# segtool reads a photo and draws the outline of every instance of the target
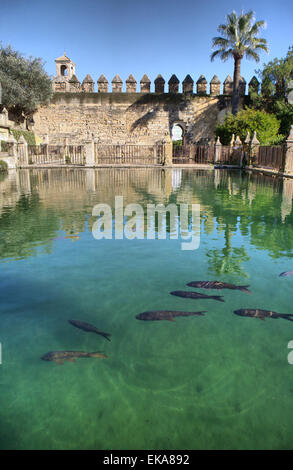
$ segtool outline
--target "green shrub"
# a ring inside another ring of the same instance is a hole
[[[8,152],[8,143],[5,141],[1,141],[1,151],[4,152]]]
[[[226,117],[224,123],[216,125],[216,136],[220,136],[220,140],[223,145],[227,145],[231,142],[232,134],[238,135],[243,143],[249,131],[251,137],[256,130],[256,135],[260,143],[264,145],[271,145],[276,142],[280,143],[284,139],[283,135],[278,134],[280,126],[280,121],[272,114],[263,111],[247,108],[237,113],[235,116],[229,113]]]
[[[66,155],[65,156],[65,160],[66,164],[71,164],[71,160],[70,156]]]
[[[16,140],[18,141],[22,134],[29,146],[30,145],[36,145],[36,142],[34,133],[31,131],[25,130],[21,130],[11,129],[11,132]]]
[[[7,172],[8,170],[8,166],[7,162],[6,162],[2,160],[0,160],[0,173],[3,172]]]
[[[181,147],[183,145],[183,141],[182,139],[180,140],[174,140],[173,142],[173,146],[176,147]]]
[[[281,134],[277,134],[276,136],[268,140],[269,141],[265,144],[268,145],[280,145],[284,142],[285,138],[285,136]]]

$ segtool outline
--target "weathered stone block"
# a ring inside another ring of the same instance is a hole
[[[220,88],[221,82],[217,76],[215,74],[210,82],[210,95],[220,95]]]
[[[246,81],[241,75],[239,85],[239,95],[241,96],[245,96],[246,88]]]
[[[179,89],[179,83],[180,83],[178,78],[177,78],[175,74],[173,74],[170,79],[168,83],[169,87],[169,93],[178,93]]]
[[[122,87],[123,83],[121,78],[120,78],[118,74],[117,74],[112,81],[112,92],[115,93],[121,93],[122,91]]]
[[[90,92],[90,93],[94,92],[94,81],[90,75],[88,74],[87,74],[82,83],[81,89],[85,92]]]
[[[164,93],[165,81],[163,77],[159,74],[155,80],[154,82],[155,84],[155,93]]]
[[[185,78],[183,82],[182,83],[183,89],[183,93],[193,93],[193,90],[194,82],[190,75],[188,74]]]
[[[104,75],[101,75],[97,81],[98,85],[98,92],[108,93],[108,81]]]
[[[129,93],[136,93],[136,87],[137,83],[135,79],[132,74],[130,74],[126,81],[126,92]]]
[[[197,94],[206,94],[207,92],[207,81],[203,74],[201,75],[197,81],[196,83],[197,85]]]
[[[71,79],[70,79],[68,83],[69,83],[69,92],[74,93],[80,92],[81,86],[80,88],[80,83],[76,75],[73,75]]]
[[[140,89],[141,93],[150,93],[150,90],[151,82],[149,78],[145,73],[140,82]]]
[[[223,83],[223,94],[226,95],[232,95],[233,91],[233,80],[230,75],[228,75]]]

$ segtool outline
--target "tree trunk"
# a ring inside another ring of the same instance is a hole
[[[237,114],[239,105],[239,91],[240,73],[241,57],[237,56],[234,56],[234,65],[233,86],[232,107],[232,114],[235,115]]]

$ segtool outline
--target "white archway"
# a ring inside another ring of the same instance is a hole
[[[173,142],[175,142],[179,143],[184,141],[185,129],[185,125],[184,123],[179,121],[175,121],[172,126],[171,131],[171,137]]]

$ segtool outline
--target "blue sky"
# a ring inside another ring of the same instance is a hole
[[[223,81],[228,74],[233,75],[233,60],[222,63],[218,58],[211,64],[210,59],[212,37],[217,35],[217,26],[225,21],[225,16],[233,10],[239,11],[252,9],[257,19],[264,19],[268,25],[261,35],[269,41],[270,54],[261,53],[261,61],[257,63],[243,59],[241,73],[248,81],[254,74],[254,70],[275,57],[281,57],[286,55],[289,45],[293,45],[293,0],[280,0],[276,2],[260,0],[246,1],[214,0],[202,1],[192,0],[106,0],[49,0],[0,0],[0,40],[5,45],[9,43],[16,49],[28,56],[42,57],[45,62],[45,69],[51,75],[55,75],[55,64],[54,59],[66,53],[76,64],[76,74],[81,82],[88,72],[96,81],[103,72],[110,82],[117,73],[125,81],[129,74],[133,74],[137,81],[146,73],[152,82],[160,72],[167,82],[173,73],[182,81],[188,72],[196,82],[200,74],[204,74],[209,81],[215,73]]]

